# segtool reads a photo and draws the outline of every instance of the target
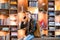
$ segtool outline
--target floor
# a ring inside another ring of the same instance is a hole
[[[60,38],[35,38],[32,40],[60,40]]]

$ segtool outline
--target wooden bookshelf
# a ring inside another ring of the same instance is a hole
[[[10,22],[17,23],[13,21],[15,20],[16,21],[19,21],[14,17],[17,16],[16,14],[18,14],[18,2],[17,1],[19,0],[10,0],[10,5],[9,14],[11,18],[11,14],[14,20],[10,19],[12,21]],[[10,26],[10,40],[13,40],[16,38],[17,40],[17,35],[15,36],[14,37],[12,32],[16,32],[16,34],[18,29],[14,31],[12,30],[11,29],[11,28],[15,28],[13,27],[18,28],[18,25],[8,25]],[[14,16],[14,15],[15,15],[16,16]],[[13,38],[14,39],[12,39],[12,38]]]
[[[55,12],[54,14],[55,10],[54,5],[55,7],[54,2],[56,1],[52,0],[48,0],[48,18],[49,20],[50,18],[50,21],[48,20],[48,23],[51,22],[52,19],[53,17],[53,20],[55,20]],[[52,21],[53,22],[54,22],[54,24],[52,23],[54,25],[50,25],[50,26],[48,24],[48,26],[49,30],[48,28],[49,32],[48,30],[48,36],[51,37],[55,37],[55,29],[54,30],[50,30],[50,27],[52,27],[56,28],[55,27],[55,21]],[[52,2],[53,6],[51,5],[49,5],[50,2],[51,4]],[[53,13],[53,15],[51,17],[50,14],[51,14]]]

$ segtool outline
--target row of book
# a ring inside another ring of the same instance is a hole
[[[56,13],[52,12],[47,13],[50,15],[48,16],[55,16],[55,14]]]
[[[55,27],[49,27],[49,30],[46,29],[41,31],[41,35],[44,36],[56,37],[54,36],[59,37],[60,37],[60,29],[55,29]]]
[[[52,2],[53,1],[48,1],[48,9],[49,11],[53,11],[54,9],[54,1]]]
[[[9,3],[0,3],[0,9],[9,9]],[[14,5],[10,6],[10,9],[17,9],[16,5],[12,6]]]
[[[53,31],[49,31],[49,36],[52,37],[56,37],[54,36],[59,37],[60,37],[60,29]]]
[[[10,33],[7,33],[6,36],[0,36],[0,40],[10,40],[10,34]],[[17,40],[17,38],[12,38],[11,40]],[[14,34],[15,35],[17,33],[11,33]],[[3,31],[2,33],[4,33]]]
[[[0,25],[17,25],[17,16],[13,14],[10,14],[12,15],[8,15],[10,16],[5,19],[0,19]]]
[[[60,16],[58,15],[54,17],[49,17],[48,21],[49,19],[49,25],[50,25],[54,26],[52,25],[59,26],[60,26]]]
[[[11,15],[9,15],[10,21],[10,25],[18,25],[18,23],[17,20],[18,22],[17,17],[18,19],[17,15],[11,14],[13,13],[17,13],[17,7],[18,9],[17,4],[18,6],[17,1],[18,0],[10,0],[10,9],[13,9],[11,10],[10,11]],[[11,35],[10,36],[11,40],[17,40],[18,35],[17,30],[19,30],[15,27],[11,27],[10,30],[11,30],[10,33]]]
[[[60,1],[58,0],[54,0],[54,2],[52,1],[49,2],[48,0],[48,8],[49,6],[48,10],[60,10],[60,3],[59,5]],[[55,7],[55,9],[52,7],[53,6]],[[50,5],[51,7],[49,7]]]
[[[8,9],[9,7],[9,3],[0,3],[0,9]]]
[[[0,9],[8,9],[9,7],[9,3],[8,2],[6,3],[0,3]],[[29,1],[29,6],[33,7],[37,7],[38,6],[38,2],[37,1],[33,2]],[[59,8],[60,4],[58,7],[57,3],[58,5],[59,3],[60,2],[56,3],[58,2],[56,0],[55,9],[55,10],[59,10]],[[17,3],[17,1],[10,1],[10,4],[16,5]],[[55,4],[53,2],[49,2],[48,5],[49,6],[53,6]],[[48,10],[54,10],[54,8],[53,7],[49,7]],[[12,8],[16,8],[16,6],[12,6]]]
[[[54,2],[55,1],[48,1],[48,33],[49,37],[55,37],[55,16],[54,9],[55,11],[54,5],[55,7]]]
[[[33,2],[30,1],[29,3],[29,7],[38,7],[38,2],[37,1]]]
[[[17,6],[16,5],[12,5],[11,4],[10,9],[14,9],[17,10]]]
[[[0,29],[4,31],[10,31],[8,30],[14,31],[12,32],[19,30],[15,27],[11,27],[11,29],[8,27],[4,27]]]
[[[0,9],[9,9],[9,3],[0,3]],[[14,5],[10,6],[10,9],[17,9],[16,5],[12,6]]]
[[[17,22],[16,21],[4,20],[0,19],[0,25],[17,25]]]

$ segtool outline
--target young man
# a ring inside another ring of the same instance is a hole
[[[23,39],[26,40],[32,40],[34,37],[34,32],[36,29],[36,23],[33,19],[30,12],[28,10],[26,14],[26,15],[28,18],[28,24],[26,32],[27,31],[26,35],[27,33],[27,36]]]

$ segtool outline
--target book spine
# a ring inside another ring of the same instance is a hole
[[[5,20],[1,19],[1,25],[4,25],[4,21]]]
[[[5,3],[2,3],[1,5],[1,9],[5,9]]]
[[[7,23],[5,18],[4,21],[4,25],[8,24]]]
[[[10,23],[10,19],[8,17],[6,20],[6,25],[9,25]]]
[[[0,26],[1,24],[1,18],[0,20]]]

